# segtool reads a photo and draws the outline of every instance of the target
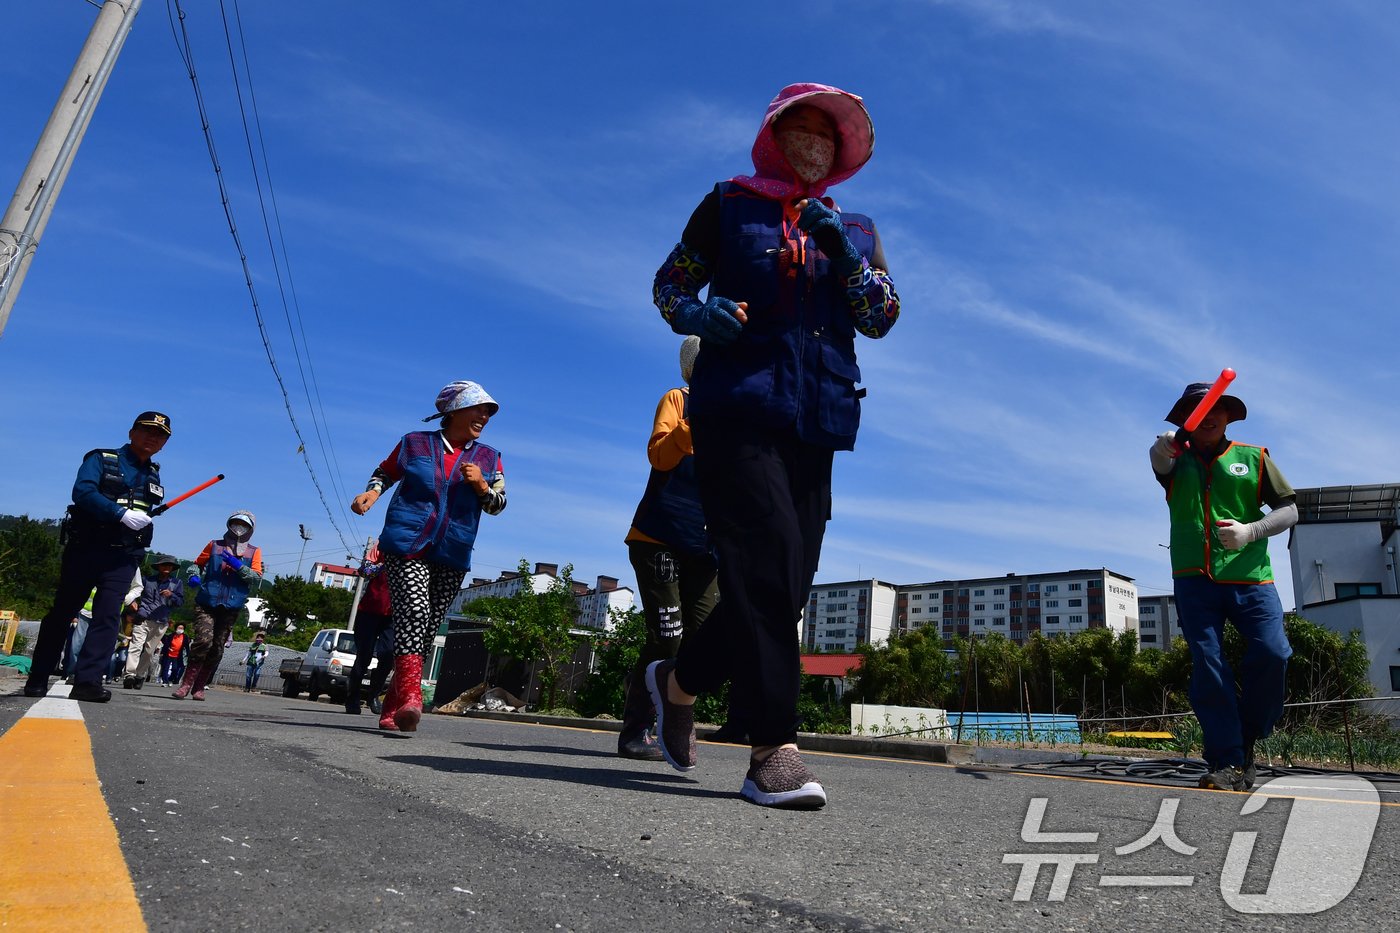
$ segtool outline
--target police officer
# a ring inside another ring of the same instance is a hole
[[[121,606],[152,537],[150,512],[164,499],[157,463],[150,459],[164,447],[172,432],[168,415],[148,410],[136,418],[129,433],[129,443],[116,450],[99,449],[88,452],[78,472],[64,525],[64,546],[59,583],[52,609],[43,619],[33,655],[33,664],[24,695],[36,698],[47,694],[48,678],[58,660],[69,625],[95,586],[91,624],[76,661],[71,698],[106,703],[112,694],[101,685],[117,641]]]

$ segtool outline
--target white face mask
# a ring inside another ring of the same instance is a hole
[[[775,137],[778,146],[796,175],[803,181],[810,184],[823,180],[831,174],[836,149],[834,141],[821,135],[798,130],[788,130]]]

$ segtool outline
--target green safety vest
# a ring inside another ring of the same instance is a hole
[[[1268,449],[1231,442],[1227,448],[1208,464],[1190,452],[1179,457],[1167,493],[1171,522],[1170,550],[1174,577],[1205,575],[1217,582],[1254,584],[1273,582],[1267,539],[1252,541],[1239,550],[1226,550],[1218,536],[1217,521],[1227,519],[1242,523],[1256,522],[1263,517],[1262,503],[1263,461]]]

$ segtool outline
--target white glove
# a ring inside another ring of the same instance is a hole
[[[1225,519],[1217,522],[1217,534],[1223,546],[1228,550],[1239,550],[1256,538],[1254,523],[1241,524],[1233,520]]]
[[[1168,431],[1159,435],[1150,449],[1150,459],[1155,472],[1164,475],[1171,472],[1175,465],[1173,461],[1180,455],[1181,451],[1175,442],[1175,431]]]
[[[120,521],[122,525],[134,531],[140,531],[150,525],[152,520],[147,514],[129,509],[125,509],[120,517]]]

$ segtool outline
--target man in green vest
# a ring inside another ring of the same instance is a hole
[[[1224,437],[1227,424],[1245,419],[1248,410],[1240,399],[1224,394],[1191,434],[1169,431],[1159,435],[1149,452],[1154,473],[1165,489],[1171,520],[1170,548],[1179,625],[1193,655],[1190,701],[1203,730],[1207,773],[1200,781],[1200,787],[1237,791],[1250,789],[1255,781],[1254,742],[1269,735],[1283,709],[1287,660],[1292,652],[1284,631],[1282,607],[1273,582],[1267,539],[1292,527],[1298,519],[1294,491],[1263,448],[1233,442]],[[1211,387],[1206,382],[1189,385],[1164,419],[1180,428]],[[1246,642],[1236,693],[1236,676],[1222,653],[1224,625],[1228,619]]]

